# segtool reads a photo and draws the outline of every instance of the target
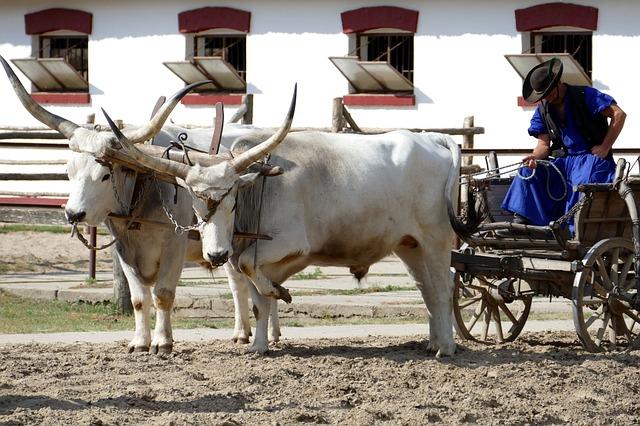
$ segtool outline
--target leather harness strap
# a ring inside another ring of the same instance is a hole
[[[136,179],[133,192],[132,193],[128,215],[132,216],[135,205],[135,200],[137,200],[142,189],[146,176],[137,172],[135,172]],[[157,101],[152,111],[151,116],[151,120],[166,100],[166,96],[160,96]],[[133,229],[139,228],[139,223],[135,222],[130,225],[135,228]],[[153,145],[154,140],[153,138],[149,141],[145,142],[145,143]]]

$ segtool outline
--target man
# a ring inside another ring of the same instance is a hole
[[[501,207],[514,213],[514,223],[544,226],[564,215],[579,199],[580,193],[571,191],[573,186],[585,183],[604,183],[613,181],[615,169],[611,148],[623,128],[626,115],[612,97],[588,86],[572,86],[561,82],[563,64],[557,57],[533,67],[523,82],[523,97],[529,103],[534,104],[542,100],[532,117],[528,133],[537,139],[537,144],[532,153],[522,159],[524,167],[513,181]],[[537,160],[546,160],[551,163],[537,163]]]

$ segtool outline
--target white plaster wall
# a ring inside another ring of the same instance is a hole
[[[254,124],[262,126],[278,126],[285,114],[294,83],[298,83],[298,102],[294,126],[330,127],[332,99],[347,94],[347,82],[327,58],[348,53],[347,36],[342,33],[340,12],[368,6],[392,5],[421,11],[415,40],[415,68],[416,106],[398,108],[350,107],[350,112],[359,125],[365,127],[460,127],[465,116],[475,116],[475,125],[485,127],[486,134],[476,137],[476,147],[533,147],[535,141],[525,133],[533,109],[518,107],[516,102],[521,90],[521,79],[504,58],[504,54],[521,52],[522,42],[515,28],[514,10],[546,2],[507,0],[480,1],[472,0],[389,1],[339,0],[307,1],[174,1],[166,0],[108,1],[88,0],[28,1],[4,0],[0,5],[0,53],[7,59],[30,56],[30,38],[24,35],[24,14],[52,7],[76,8],[93,14],[93,33],[90,37],[90,76],[92,103],[87,106],[47,105],[51,111],[81,123],[94,112],[98,122],[105,123],[99,108],[104,107],[113,118],[123,119],[127,123],[145,122],[158,96],[172,94],[183,86],[182,82],[162,65],[163,61],[184,59],[185,39],[178,32],[178,12],[205,6],[228,6],[252,12],[251,31],[247,41],[248,92],[254,94]],[[593,37],[594,86],[612,94],[629,115],[626,127],[616,146],[636,146],[638,112],[635,55],[640,46],[637,18],[640,14],[640,2],[624,0],[607,3],[575,0],[577,4],[599,7],[599,27]],[[0,127],[10,125],[39,125],[21,107],[6,80],[0,77]],[[212,124],[213,108],[179,105],[172,116],[173,122],[200,125]],[[225,112],[228,118],[236,111],[231,105]],[[27,88],[30,82],[18,72]]]

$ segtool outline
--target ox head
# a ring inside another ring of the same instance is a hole
[[[118,140],[113,133],[84,128],[41,107],[28,93],[4,58],[0,55],[0,60],[19,99],[32,116],[50,128],[57,131],[68,139],[72,154],[67,165],[67,172],[71,186],[69,198],[65,212],[68,221],[73,224],[83,222],[95,226],[103,222],[111,212],[118,213],[125,208],[121,200],[126,200],[132,190],[124,191],[127,170],[122,167],[97,160],[105,147],[119,148]],[[186,87],[178,92],[160,108],[147,125],[122,131],[131,143],[140,143],[150,139],[158,133],[171,113],[182,97],[194,88],[208,82],[199,82]],[[121,195],[116,192],[116,188],[121,188]]]
[[[175,177],[177,182],[192,195],[194,212],[198,218],[203,246],[203,256],[215,267],[224,264],[233,253],[232,244],[235,218],[236,196],[239,189],[254,182],[258,177],[265,174],[270,175],[279,174],[253,168],[256,162],[261,160],[284,140],[291,126],[295,109],[297,88],[296,86],[287,116],[282,125],[274,134],[261,143],[235,156],[217,155],[205,165],[197,164],[193,166],[148,155],[138,149],[122,134],[105,112],[107,119],[122,146],[132,158],[144,166],[161,173],[165,173]]]

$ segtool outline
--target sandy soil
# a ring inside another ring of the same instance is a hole
[[[573,332],[523,333],[515,342],[495,347],[458,340],[458,353],[451,359],[437,360],[427,354],[425,337],[372,337],[361,339],[284,340],[264,356],[246,355],[244,346],[225,341],[177,342],[171,356],[127,355],[126,342],[91,344],[17,344],[0,346],[0,425],[57,425],[61,424],[106,425],[146,424],[171,425],[297,425],[301,424],[382,425],[450,424],[517,425],[529,424],[620,425],[637,424],[640,413],[640,352],[593,354],[583,351]],[[54,234],[2,234],[0,245],[2,264],[33,264],[38,272],[85,269],[79,258],[88,253],[77,240]],[[99,265],[109,267],[108,249]]]
[[[90,251],[75,237],[65,234],[42,232],[9,232],[0,234],[0,271],[5,274],[25,272],[42,273],[75,271],[80,272],[85,272],[89,270]],[[99,272],[112,270],[112,260],[111,247],[96,251],[96,268]],[[100,247],[109,243],[110,237],[106,235],[98,235],[96,246]]]
[[[294,425],[304,424],[369,425],[412,425],[432,423],[446,424],[521,425],[527,424],[618,425],[636,424],[640,411],[640,360],[637,353],[587,354],[579,347],[572,333],[526,333],[516,342],[493,348],[462,341],[455,357],[441,361],[428,356],[422,336],[354,339],[296,340],[278,345],[266,356],[245,355],[243,347],[224,341],[178,344],[173,354],[166,357],[125,354],[126,341],[116,344],[40,344],[0,346],[0,424],[70,424],[99,425],[149,424],[170,425]]]

